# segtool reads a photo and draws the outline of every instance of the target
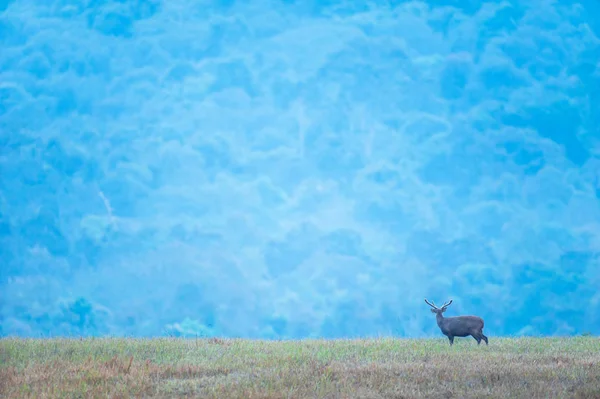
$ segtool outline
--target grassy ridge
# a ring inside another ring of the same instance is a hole
[[[31,397],[40,398],[79,397],[204,397],[227,398],[479,398],[600,398],[600,339],[595,337],[497,339],[490,336],[490,346],[478,346],[473,339],[457,339],[451,348],[446,339],[390,339],[273,341],[204,339],[24,339],[0,339],[0,397]]]

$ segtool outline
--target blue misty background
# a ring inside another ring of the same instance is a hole
[[[485,317],[487,335],[600,334],[600,3],[596,0],[576,2],[529,1],[379,1],[196,1],[0,0],[0,334],[28,336],[83,335],[209,335],[273,338],[378,336],[440,336],[434,318],[423,300],[455,300],[447,314],[477,314]]]

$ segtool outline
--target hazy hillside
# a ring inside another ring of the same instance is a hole
[[[423,297],[439,302],[455,299],[447,314],[474,313],[485,317],[487,335],[600,333],[600,66],[600,2],[592,0],[578,2],[522,1],[341,2],[255,1],[249,2],[11,0],[0,2],[0,335],[211,335],[272,338],[292,337],[423,336],[439,333]]]

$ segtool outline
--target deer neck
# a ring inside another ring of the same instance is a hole
[[[436,315],[436,319],[438,327],[442,328],[442,327],[444,323],[444,317],[442,313],[437,313]]]

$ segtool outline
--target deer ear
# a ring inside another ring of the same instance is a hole
[[[436,310],[435,309],[431,309],[430,310],[432,313],[436,313]]]

